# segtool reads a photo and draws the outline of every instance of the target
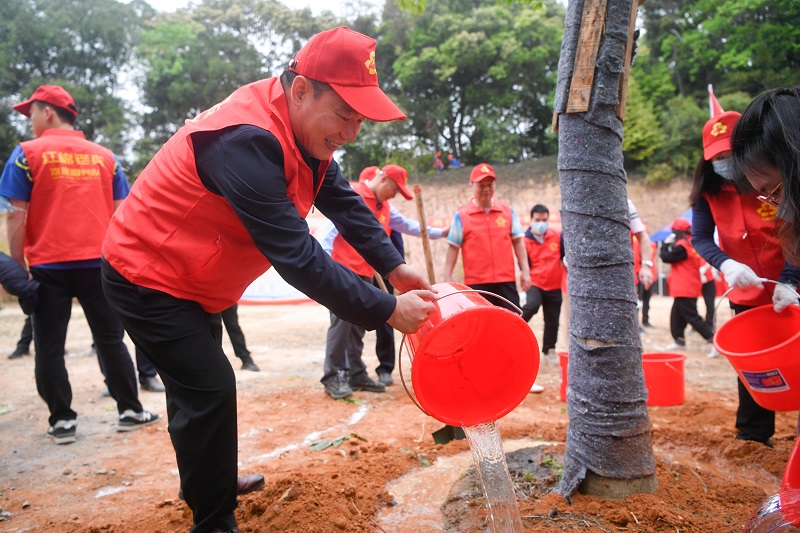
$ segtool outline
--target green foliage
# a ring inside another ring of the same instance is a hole
[[[662,129],[666,140],[656,151],[652,159],[654,163],[668,163],[677,173],[686,174],[694,168],[702,154],[702,129],[709,116],[707,104],[701,108],[693,98],[677,96],[669,101],[661,118]]]
[[[635,78],[631,76],[629,80],[627,101],[624,125],[623,150],[625,157],[637,163],[649,160],[665,141],[664,135],[655,112],[650,104],[641,93]]]

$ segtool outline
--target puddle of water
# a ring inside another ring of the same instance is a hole
[[[418,468],[399,478],[388,483],[386,489],[394,498],[397,505],[383,509],[377,518],[378,523],[384,530],[396,533],[440,533],[442,529],[442,516],[440,508],[445,501],[453,484],[459,479],[465,470],[474,464],[471,452],[463,452],[454,456],[440,457],[429,468]],[[516,439],[503,441],[504,452],[508,453],[523,448],[554,444],[549,442],[538,441],[531,439]]]

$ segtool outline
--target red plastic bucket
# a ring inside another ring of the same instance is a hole
[[[417,402],[424,411],[438,420],[448,424],[467,427],[499,419],[513,409],[526,398],[535,379],[539,368],[539,348],[532,330],[520,316],[506,309],[493,305],[479,294],[465,285],[454,283],[440,283],[433,286],[438,294],[437,309],[419,331],[406,337],[412,361],[411,378]]]
[[[681,405],[685,400],[684,377],[684,363],[686,356],[682,354],[662,352],[664,353],[642,353],[645,384],[648,390],[647,406],[672,406]]]
[[[648,389],[648,395],[647,406],[671,406],[683,404],[685,398],[684,385],[684,362],[686,358],[683,354],[669,353],[642,353],[643,367],[646,385]],[[566,392],[568,384],[568,363],[569,357],[568,352],[559,352],[560,374],[561,379],[559,393],[560,399],[566,402]]]
[[[800,307],[792,305],[779,314],[775,312],[772,305],[765,305],[738,314],[721,326],[714,337],[714,345],[719,352],[725,355],[757,403],[763,407],[775,411],[794,411],[800,409],[800,319]]]
[[[568,352],[558,352],[559,361],[560,369],[560,381],[559,394],[561,401],[566,402],[566,393],[568,381]]]

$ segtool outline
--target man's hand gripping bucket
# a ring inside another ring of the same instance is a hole
[[[433,286],[439,295],[436,302],[437,310],[417,333],[404,336],[400,348],[400,376],[404,387],[412,400],[423,412],[446,424],[466,427],[497,420],[515,408],[527,395],[539,370],[539,348],[534,335],[527,323],[518,315],[506,309],[492,305],[481,294],[508,301],[491,293],[475,290],[459,283],[440,283]],[[411,380],[416,400],[406,385],[402,367],[402,349],[404,344],[408,344],[408,352],[411,363]]]
[[[719,328],[713,338],[714,347],[727,358],[756,402],[763,407],[775,411],[794,411],[800,409],[800,306],[791,305],[780,313],[774,311],[773,304],[768,304],[739,313]],[[722,298],[727,297],[732,288],[723,293]],[[780,283],[762,278],[761,282]]]

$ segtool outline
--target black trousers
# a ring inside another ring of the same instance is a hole
[[[645,289],[644,284],[640,283],[637,286],[638,296],[642,303],[642,324],[649,324],[649,317],[650,305],[651,297],[655,287],[656,283],[654,283],[649,287]]]
[[[375,371],[378,373],[392,373],[396,363],[395,342],[394,329],[387,323],[376,328],[376,353],[379,364]],[[390,294],[394,294],[393,286],[386,280],[384,280],[387,290]],[[377,282],[373,279],[373,284],[378,287]]]
[[[713,337],[713,329],[699,315],[697,309],[697,298],[683,297],[675,297],[671,311],[670,322],[670,328],[673,338],[677,341],[685,342],[685,329],[689,323],[704,338],[710,342]]]
[[[526,303],[522,308],[522,317],[527,323],[537,313],[540,307],[543,307],[544,333],[542,343],[542,351],[547,352],[555,349],[557,341],[560,313],[563,299],[561,289],[551,290],[547,291],[535,286],[531,286],[526,293]]]
[[[737,410],[736,418],[737,438],[765,443],[775,434],[775,412],[760,406],[755,401],[739,377],[737,379],[739,404]],[[736,315],[754,307],[745,306],[732,303],[730,305]]]
[[[243,332],[239,324],[238,313],[238,303],[220,313],[221,318],[230,340],[234,351],[235,356],[243,361],[247,361],[251,360],[251,354],[247,348]],[[221,331],[220,336],[221,339]]]
[[[520,303],[519,296],[515,282],[501,282],[499,283],[490,283],[469,285],[471,289],[486,291],[502,297],[508,300],[518,308]],[[490,295],[481,295],[494,305],[506,308],[516,313],[520,311],[499,298],[494,298]]]
[[[148,378],[155,377],[157,373],[156,369],[152,363],[142,351],[137,346],[135,350],[136,366],[139,383],[144,383]],[[104,377],[106,376],[105,368],[102,359],[98,358],[100,369]],[[95,342],[92,346],[96,347]]]
[[[33,340],[32,320],[31,316],[27,316],[24,323],[17,345],[17,349],[26,352],[30,352],[30,346]]]
[[[156,367],[165,387],[170,436],[175,450],[184,498],[193,513],[192,533],[204,533],[218,529],[227,530],[236,526],[234,511],[236,507],[237,457],[237,404],[234,372],[210,324],[211,315],[195,302],[176,298],[165,293],[131,284],[104,261],[102,266],[103,287],[111,307],[120,319],[134,342],[150,359]]]
[[[77,419],[77,414],[71,407],[72,393],[64,358],[67,329],[71,314],[73,296],[77,298],[83,310],[97,347],[98,357],[105,371],[106,383],[112,397],[116,400],[119,414],[129,409],[138,413],[144,409],[139,401],[135,373],[130,355],[123,341],[124,333],[122,325],[111,310],[102,290],[100,268],[62,269],[52,269],[33,267],[30,271],[34,279],[40,283],[39,295],[40,301],[32,316],[32,323],[35,346],[35,375],[38,393],[47,404],[50,412],[49,421],[51,426],[60,420]]]
[[[706,308],[705,322],[714,330],[714,319],[716,300],[716,294],[717,290],[716,283],[713,279],[703,284],[702,289],[702,294]]]

